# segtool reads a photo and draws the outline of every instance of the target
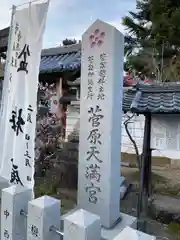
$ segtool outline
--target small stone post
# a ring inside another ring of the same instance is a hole
[[[2,190],[1,209],[1,239],[14,240],[26,239],[27,231],[27,221],[26,217],[21,215],[21,211],[25,212],[26,214],[28,206],[28,202],[32,199],[32,190],[21,186],[14,185],[10,187]]]
[[[0,198],[2,195],[2,190],[9,187],[10,185],[8,180],[0,176]]]
[[[82,209],[80,209],[69,215],[64,219],[64,239],[62,240],[100,240],[101,238],[101,234],[100,217],[94,214],[88,212]]]
[[[60,238],[60,234],[57,234],[58,230],[60,226],[60,200],[47,196],[44,196],[37,199],[30,201],[28,207],[28,212],[27,229],[28,227],[27,234],[27,240],[59,240]]]

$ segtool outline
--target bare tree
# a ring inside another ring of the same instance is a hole
[[[131,135],[129,130],[128,128],[128,124],[133,122],[131,121],[135,115],[136,114],[132,114],[132,116],[129,116],[126,112],[127,119],[124,123],[125,129],[128,136],[134,147],[136,153],[136,157],[137,165],[140,171],[140,157],[138,148],[136,142]]]

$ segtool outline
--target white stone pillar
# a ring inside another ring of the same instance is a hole
[[[124,52],[124,37],[115,27],[98,20],[83,34],[82,41],[81,72],[81,91],[80,114],[80,133],[78,183],[78,207],[96,214],[100,216],[102,225],[107,228],[112,227],[118,220],[120,216],[120,163],[121,141],[122,97],[123,99],[123,74]]]
[[[28,212],[27,229],[28,227],[27,234],[27,240],[59,240],[60,236],[56,233],[50,230],[53,229],[59,229],[60,225],[60,200],[47,196],[44,196],[37,199],[30,201],[28,207]]]
[[[10,185],[8,180],[0,176],[0,198],[2,195],[2,190],[9,187]]]
[[[20,186],[15,185],[8,188],[2,190],[1,209],[1,239],[4,240],[17,240],[26,239],[27,231],[27,221],[26,217],[21,215],[21,211],[27,212],[28,204],[28,203],[32,198],[32,190],[21,186]]]
[[[64,236],[63,240],[100,240],[101,238],[101,234],[100,217],[94,214],[88,212],[82,209],[80,209],[69,215],[64,219]]]

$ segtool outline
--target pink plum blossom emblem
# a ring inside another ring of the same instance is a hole
[[[91,35],[89,37],[90,44],[91,48],[93,48],[97,46],[99,47],[103,45],[105,36],[105,32],[101,31],[99,30],[101,29],[95,29]]]

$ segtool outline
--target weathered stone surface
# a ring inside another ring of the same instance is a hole
[[[154,200],[149,208],[149,215],[153,218],[162,222],[163,223],[168,224],[173,221],[179,222],[180,224],[180,199],[178,196],[177,198],[169,196],[163,195],[154,195]]]
[[[147,234],[134,229],[130,227],[126,227],[116,238],[113,239],[116,240],[126,240],[124,239],[133,240],[137,239],[140,240],[154,240],[157,238],[155,237]]]
[[[59,229],[60,223],[60,204],[61,204],[60,200],[47,196],[43,196],[41,197],[33,200],[29,202],[28,207],[27,229],[27,240],[37,240],[35,239],[42,240],[49,240],[51,239],[56,240],[60,240],[60,236],[56,234],[51,230],[55,228]]]
[[[28,204],[28,202],[32,200],[32,190],[18,185],[13,185],[9,187],[2,190],[1,211],[1,239],[11,239],[15,240],[24,239],[26,238],[27,226],[26,218],[20,214],[21,212],[22,211],[27,212]]]
[[[120,184],[119,180],[120,176],[120,161],[119,156],[121,149],[121,129],[122,109],[123,87],[123,79],[124,37],[119,31],[112,26],[100,20],[95,21],[82,36],[81,77],[81,82],[80,121],[79,144],[78,179],[78,206],[88,211],[100,216],[102,226],[109,228],[113,226],[116,221],[120,218],[119,208],[120,192],[119,190]],[[106,36],[98,48],[95,41],[90,41],[91,36],[95,36],[95,32]],[[92,66],[92,75],[91,80],[93,83],[91,90],[86,86],[89,78],[88,73],[90,63]],[[98,80],[101,78],[103,79],[103,91]],[[91,170],[96,171],[96,177],[92,177]],[[102,78],[102,68],[104,74]],[[98,137],[94,137],[94,132]],[[92,139],[96,139],[95,143]],[[120,63],[117,66],[116,62]]]
[[[90,240],[100,240],[101,234],[101,226],[100,217],[96,215],[86,211],[82,209],[80,209],[65,217],[64,222],[64,240],[73,240],[71,239],[78,240],[85,240],[83,239]]]

